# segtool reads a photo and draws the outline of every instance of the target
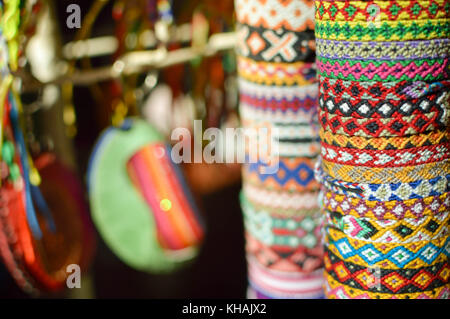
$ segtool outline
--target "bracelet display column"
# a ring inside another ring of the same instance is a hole
[[[275,170],[265,171],[269,166],[261,155],[256,159],[250,157],[243,169],[243,188],[241,200],[246,232],[246,249],[248,266],[249,298],[323,298],[323,250],[320,233],[322,221],[318,198],[319,185],[314,177],[314,168],[319,151],[317,112],[317,101],[318,89],[315,66],[314,23],[314,3],[310,1],[294,0],[289,2],[278,0],[259,1],[255,0],[235,0],[238,26],[238,65],[240,92],[240,112],[243,129],[267,128],[271,133],[278,132],[278,154]],[[258,142],[258,150],[266,142],[260,138]]]
[[[450,4],[444,0],[370,1],[335,1],[317,0],[316,5],[316,38],[319,85],[319,114],[321,145],[321,159],[316,174],[323,187],[323,211],[326,219],[324,228],[326,293],[327,297],[340,299],[355,298],[400,298],[404,299],[449,298],[449,220],[450,151],[449,136],[449,25]]]

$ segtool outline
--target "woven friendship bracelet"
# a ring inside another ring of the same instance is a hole
[[[320,224],[318,227],[316,233],[308,233],[302,237],[294,233],[296,232],[301,233],[305,233],[305,231],[301,229],[290,231],[292,232],[283,231],[286,233],[282,235],[277,235],[268,227],[264,227],[264,225],[257,224],[248,219],[243,220],[247,231],[258,240],[264,244],[270,247],[275,246],[283,246],[294,248],[300,245],[308,248],[312,248],[316,246],[318,242],[318,238],[320,231]]]
[[[302,1],[298,0],[287,2],[280,0],[272,0],[263,2],[256,0],[235,0],[235,8],[237,21],[243,24],[247,24],[254,27],[262,27],[275,30],[283,28],[292,31],[300,32],[314,29],[314,15],[315,9],[313,1]]]
[[[289,109],[285,111],[281,109],[269,110],[260,109],[252,106],[245,103],[240,103],[240,112],[241,118],[252,119],[253,121],[264,122],[275,122],[283,124],[296,123],[302,124],[311,123],[316,123],[318,126],[317,117],[317,109],[315,108],[308,111],[305,111],[302,109],[295,111]]]
[[[439,288],[427,291],[423,291],[415,293],[397,294],[392,294],[374,293],[349,287],[337,281],[332,277],[326,273],[325,278],[325,294],[328,299],[448,299],[450,296],[450,290],[447,286],[443,286]],[[395,286],[395,281],[393,283]],[[392,279],[395,280],[395,277]]]
[[[286,158],[296,158],[300,157],[308,159],[312,159],[317,157],[319,153],[320,145],[318,142],[311,143],[297,142],[299,141],[288,142],[282,141],[278,142],[274,141],[272,146],[277,147],[278,151],[277,150],[278,156]],[[252,151],[251,147],[248,145],[246,145],[246,154],[250,154]],[[255,152],[254,147],[253,152]],[[248,157],[251,158],[251,156]]]
[[[247,169],[243,168],[243,178],[245,179],[245,183],[247,183],[253,186],[271,191],[279,191],[286,190],[290,192],[297,192],[301,193],[308,192],[316,192],[319,188],[319,182],[313,181],[304,186],[299,184],[293,180],[287,181],[284,185],[280,185],[275,178],[271,178],[261,181],[261,180],[256,172],[249,173]]]
[[[407,243],[400,245],[393,243],[368,243],[365,241],[350,239],[340,231],[333,228],[326,229],[325,244],[326,248],[335,254],[344,261],[351,262],[363,266],[376,266],[386,269],[395,269],[402,268],[417,269],[424,267],[432,266],[439,263],[447,262],[450,255],[449,245],[450,239],[448,236],[431,241],[423,241],[415,243]]]
[[[260,27],[255,28],[247,25],[239,24],[237,28],[238,39],[237,50],[238,55],[246,57],[256,61],[277,62],[296,62],[300,61],[309,62],[313,62],[315,57],[314,31],[302,32],[296,32],[283,29],[272,30]]]
[[[342,22],[316,21],[316,25],[315,30],[316,38],[328,40],[359,41],[398,41],[421,40],[429,40],[439,38],[446,38],[450,30],[450,19],[436,19],[432,20],[427,20],[383,21],[377,24],[371,21],[357,22]]]
[[[322,144],[321,153],[324,161],[333,163],[357,166],[361,166],[385,168],[400,167],[415,165],[422,165],[428,163],[434,163],[440,161],[447,161],[450,157],[450,151],[447,146],[447,144],[440,144],[415,148],[392,150],[362,150],[333,146],[323,143]]]
[[[359,119],[352,117],[341,117],[337,115],[324,112],[319,110],[319,120],[322,128],[336,134],[351,136],[372,137],[392,137],[419,134],[437,130],[446,129],[449,117],[449,113],[433,112],[425,114],[391,118],[367,118]]]
[[[432,196],[441,195],[450,190],[450,175],[442,176],[427,180],[418,180],[414,182],[406,183],[392,183],[378,184],[362,183],[346,182],[335,179],[323,173],[323,172],[320,168],[316,170],[316,177],[326,188],[338,194],[362,198],[371,201],[380,201],[405,200],[417,198],[423,198]]]
[[[319,155],[319,151],[320,147],[319,143],[312,143],[306,144],[295,142],[290,143],[284,142],[279,142],[279,155],[283,157],[294,158],[300,157],[311,158],[315,158]]]
[[[302,157],[311,158],[316,157],[319,153],[319,146],[318,137],[316,137],[317,127],[317,123],[308,123],[288,124],[258,121],[247,120],[248,114],[244,112],[241,116],[241,122],[245,127],[242,131],[245,138],[245,150],[249,157],[246,162],[255,161],[255,156],[290,157]]]
[[[272,110],[279,109],[286,110],[291,108],[284,108],[284,103],[290,102],[295,104],[298,103],[300,107],[291,109],[294,111],[302,109],[308,111],[316,108],[316,104],[308,104],[307,101],[317,101],[318,90],[317,83],[304,86],[274,86],[262,85],[247,81],[239,77],[238,81],[241,96],[245,96],[260,100],[266,100]],[[271,101],[277,101],[277,107],[272,108]]]
[[[361,60],[385,60],[392,61],[422,59],[441,59],[447,57],[450,47],[450,43],[449,39],[441,39],[425,41],[389,42],[358,42],[338,41],[317,39],[316,44],[316,50],[317,56],[332,59]]]
[[[450,92],[440,92],[431,94],[420,98],[400,101],[399,100],[385,101],[361,100],[341,98],[324,93],[319,95],[319,105],[321,110],[329,113],[346,117],[365,118],[390,118],[415,115],[427,114],[433,112],[440,112],[444,118],[448,116],[450,106],[448,104]]]
[[[319,74],[318,76],[319,82],[319,94],[327,94],[333,97],[340,97],[344,99],[370,100],[377,101],[409,100],[412,98],[419,98],[427,95],[433,92],[439,92],[448,91],[450,87],[450,81],[445,81],[433,83],[404,81],[396,82],[364,82],[346,81],[324,77]]]
[[[266,189],[262,189],[246,183],[243,187],[243,192],[245,195],[246,200],[252,203],[255,208],[268,210],[281,216],[294,216],[299,214],[306,215],[315,214],[319,208],[318,197],[318,192],[297,193],[297,192],[292,193],[287,191],[270,191]]]
[[[406,218],[421,218],[425,216],[432,216],[444,213],[450,209],[450,193],[445,193],[442,195],[423,198],[412,199],[403,201],[388,201],[384,202],[376,201],[369,201],[362,199],[349,197],[331,192],[326,192],[323,197],[323,206],[325,210],[336,212],[350,216],[371,218],[377,220],[400,220]]]
[[[288,272],[284,272],[272,270],[263,267],[250,256],[248,256],[249,274],[250,286],[261,292],[274,298],[293,298],[297,299],[300,298],[304,299],[319,298],[323,295],[323,270],[318,270],[310,273]]]
[[[318,232],[319,234],[323,216],[320,211],[316,209],[316,214],[309,215],[300,213],[295,216],[282,216],[281,214],[273,213],[265,209],[258,209],[251,204],[244,196],[241,196],[241,202],[244,213],[244,216],[247,222],[252,224],[252,226],[259,233],[265,232],[273,234],[269,236],[297,236],[308,241],[308,245],[303,245],[309,248],[312,248],[311,244],[317,242],[317,238],[308,238]],[[269,244],[263,240],[264,243]]]
[[[316,0],[316,19],[324,21],[328,20],[337,21],[371,21],[376,22],[380,21],[417,20],[424,20],[445,18],[450,11],[448,3],[444,0],[416,0],[382,1],[340,1]]]
[[[450,160],[445,161],[404,167],[392,167],[376,168],[368,166],[359,166],[345,165],[322,161],[322,167],[325,173],[331,177],[343,181],[357,183],[371,183],[375,184],[390,183],[410,183],[425,179],[433,179],[439,177],[443,174],[450,174]]]
[[[448,236],[449,232],[450,212],[445,212],[435,216],[425,216],[417,219],[407,218],[400,220],[375,220],[365,217],[357,217],[326,211],[325,228],[333,228],[341,231],[350,239],[362,240],[371,243],[398,243],[402,244],[409,243],[436,240]]]
[[[274,246],[270,247],[262,243],[253,237],[247,232],[246,235],[246,250],[247,256],[250,256],[262,266],[275,271],[308,273],[320,269],[323,265],[323,261],[322,257],[323,253],[323,246],[321,242],[316,245],[312,250],[303,246],[298,246],[293,249],[289,247],[279,246]]]
[[[321,212],[318,206],[318,199],[317,192],[293,193],[294,195],[298,196],[297,198],[309,199],[313,199],[314,203],[312,204],[303,202],[295,204],[302,207],[295,210],[289,210],[289,207],[285,210],[278,208],[274,208],[267,205],[264,205],[257,201],[253,201],[247,197],[246,190],[247,190],[256,188],[246,184],[245,183],[243,191],[240,194],[240,200],[242,205],[250,209],[255,212],[260,212],[269,216],[272,218],[289,220],[291,217],[293,221],[301,219],[305,217],[310,217],[316,219],[321,216]],[[271,192],[263,190],[261,191],[273,195],[281,193],[279,192]],[[258,192],[262,190],[256,189]]]
[[[450,130],[444,130],[402,137],[391,137],[387,138],[383,137],[379,138],[370,138],[355,136],[349,136],[337,134],[322,130],[320,130],[319,135],[324,145],[331,146],[362,150],[396,150],[411,149],[428,146],[435,146],[440,144],[446,148],[445,144],[449,142],[450,138]]]
[[[251,288],[260,296],[272,298],[322,298],[322,257],[323,249],[319,231],[322,217],[317,198],[319,186],[314,177],[314,167],[319,151],[317,112],[318,92],[315,64],[314,21],[314,2],[303,0],[236,0],[235,4],[238,27],[238,70],[240,89],[240,107],[241,123],[245,129],[255,130],[266,129],[272,134],[270,144],[263,135],[256,140],[257,147],[277,152],[277,160],[260,153],[255,160],[253,147],[246,144],[247,157],[252,161],[243,166],[243,191],[241,197],[241,204],[244,214],[247,243],[248,276]]]
[[[316,119],[312,119],[309,121],[295,122],[287,123],[271,121],[265,120],[267,121],[256,120],[248,116],[248,113],[242,112],[241,116],[244,127],[248,129],[254,129],[256,130],[265,128],[265,129],[274,131],[273,134],[277,134],[277,138],[281,141],[298,140],[302,140],[304,144],[305,143],[318,142],[317,131],[317,123],[315,123]]]
[[[281,126],[277,123],[272,124],[263,122],[255,124],[254,122],[243,119],[242,122],[245,127],[244,132],[246,135],[245,151],[248,156],[246,163],[255,162],[257,156],[268,158],[272,157],[295,158],[299,157],[310,158],[314,158],[318,156],[320,148],[319,140],[315,136],[313,129],[313,124],[297,125],[291,125]],[[265,148],[261,148],[267,144],[272,150]]]
[[[441,263],[420,269],[402,269],[396,270],[376,268],[369,268],[341,260],[329,250],[326,250],[325,257],[325,265],[327,274],[340,283],[348,287],[364,291],[382,294],[406,294],[417,293],[439,289],[448,285],[448,279],[450,275],[450,265],[446,262]]]
[[[326,279],[326,294],[328,298],[449,298],[448,288],[450,244],[449,229],[450,204],[449,83],[449,58],[450,2],[443,0],[436,1],[428,0],[343,1],[316,0],[316,33],[318,51],[317,68],[319,83],[319,115],[322,158],[316,166],[316,177],[322,185],[321,201],[325,218],[324,232]],[[374,285],[374,270],[378,282]]]
[[[391,61],[364,61],[352,60],[348,61],[332,60],[318,57],[317,60],[317,70],[320,75],[332,78],[355,81],[376,81],[381,82],[404,81],[436,81],[448,78],[447,77],[449,63],[448,59],[436,59],[432,60],[426,59],[419,60]]]
[[[316,190],[318,185],[314,175],[314,169],[315,161],[311,159],[299,158],[281,158],[273,165],[269,166],[261,162],[245,164],[243,168],[244,175],[249,181],[259,183],[270,189],[296,190],[301,191],[308,190],[312,191]]]
[[[244,222],[247,232],[262,243],[268,246],[279,246],[295,248],[301,245],[307,248],[311,249],[317,246],[322,223],[322,219],[320,214],[314,218],[307,216],[303,216],[298,220],[291,218],[286,219],[276,218],[262,212],[255,212],[248,203],[243,205],[244,217]]]
[[[242,57],[238,57],[238,72],[240,77],[244,79],[258,84],[283,86],[304,85],[308,85],[316,83],[316,72],[313,68],[312,63],[296,62],[298,63],[286,63],[264,62],[256,62]]]
[[[301,110],[305,113],[311,110],[312,106],[317,106],[317,95],[313,98],[308,98],[303,100],[297,99],[291,101],[285,100],[287,99],[279,100],[274,99],[270,100],[259,98],[253,97],[244,93],[240,94],[240,102],[247,105],[260,110],[265,110],[269,111],[276,110],[290,110],[294,111]]]

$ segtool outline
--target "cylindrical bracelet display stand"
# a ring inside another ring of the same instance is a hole
[[[314,178],[314,168],[319,151],[317,112],[317,98],[318,90],[315,67],[314,22],[314,4],[310,1],[293,0],[289,2],[278,0],[259,1],[255,0],[235,0],[238,25],[238,67],[240,86],[240,114],[244,129],[268,128],[271,133],[275,128],[279,134],[278,145],[279,155],[277,161],[278,169],[269,173],[264,173],[265,163],[259,161],[247,163],[243,169],[244,184],[241,199],[246,231],[246,247],[248,266],[249,298],[323,298],[323,251],[320,232],[322,222],[318,198],[319,185]]]
[[[449,220],[450,151],[448,117],[449,111],[449,2],[444,0],[370,1],[332,1],[318,0],[316,4],[317,65],[319,77],[319,114],[321,145],[321,161],[315,173],[323,186],[323,211],[326,217],[324,226],[326,294],[328,298],[410,298],[449,298]]]

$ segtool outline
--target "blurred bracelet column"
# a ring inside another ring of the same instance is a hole
[[[314,3],[310,1],[293,0],[289,1],[277,0],[235,0],[238,26],[238,69],[240,80],[240,114],[244,129],[266,128],[279,132],[279,156],[277,160],[278,170],[268,173],[263,171],[267,166],[261,156],[254,163],[251,157],[243,169],[244,182],[241,199],[246,231],[249,290],[248,298],[323,298],[323,251],[320,232],[321,226],[321,215],[318,200],[319,185],[314,178],[314,168],[319,151],[317,112],[317,100],[318,88],[315,69],[314,18]],[[259,146],[266,142],[259,140]]]
[[[322,152],[321,163],[317,168],[317,175],[323,186],[323,210],[326,218],[325,241],[326,294],[328,298],[398,298],[407,299],[449,298],[449,212],[450,152],[448,119],[449,109],[449,22],[450,3],[444,0],[370,1],[321,1],[316,1],[316,27],[317,67],[319,75],[319,117]]]

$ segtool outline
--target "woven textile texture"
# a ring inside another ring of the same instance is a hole
[[[266,128],[271,132],[276,129],[278,150],[276,158],[277,170],[266,172],[267,163],[260,153],[255,160],[248,155],[249,161],[243,168],[243,186],[241,201],[245,224],[249,287],[249,298],[281,298],[298,299],[323,298],[323,245],[321,233],[323,219],[318,202],[320,186],[314,176],[316,161],[320,151],[318,117],[318,84],[315,63],[314,16],[314,1],[294,0],[289,1],[277,0],[236,0],[238,43],[238,69],[240,89],[240,112],[242,126],[246,129]],[[264,145],[264,140],[258,140],[258,148]],[[429,112],[435,111],[434,103]]]
[[[450,32],[450,2],[445,0],[427,0],[339,1],[315,0],[317,63],[319,86],[319,117],[321,154],[315,169],[315,177],[321,184],[320,196],[323,216],[325,284],[325,297],[333,299],[449,299],[450,257],[450,144],[449,140],[450,84],[449,80]]]

